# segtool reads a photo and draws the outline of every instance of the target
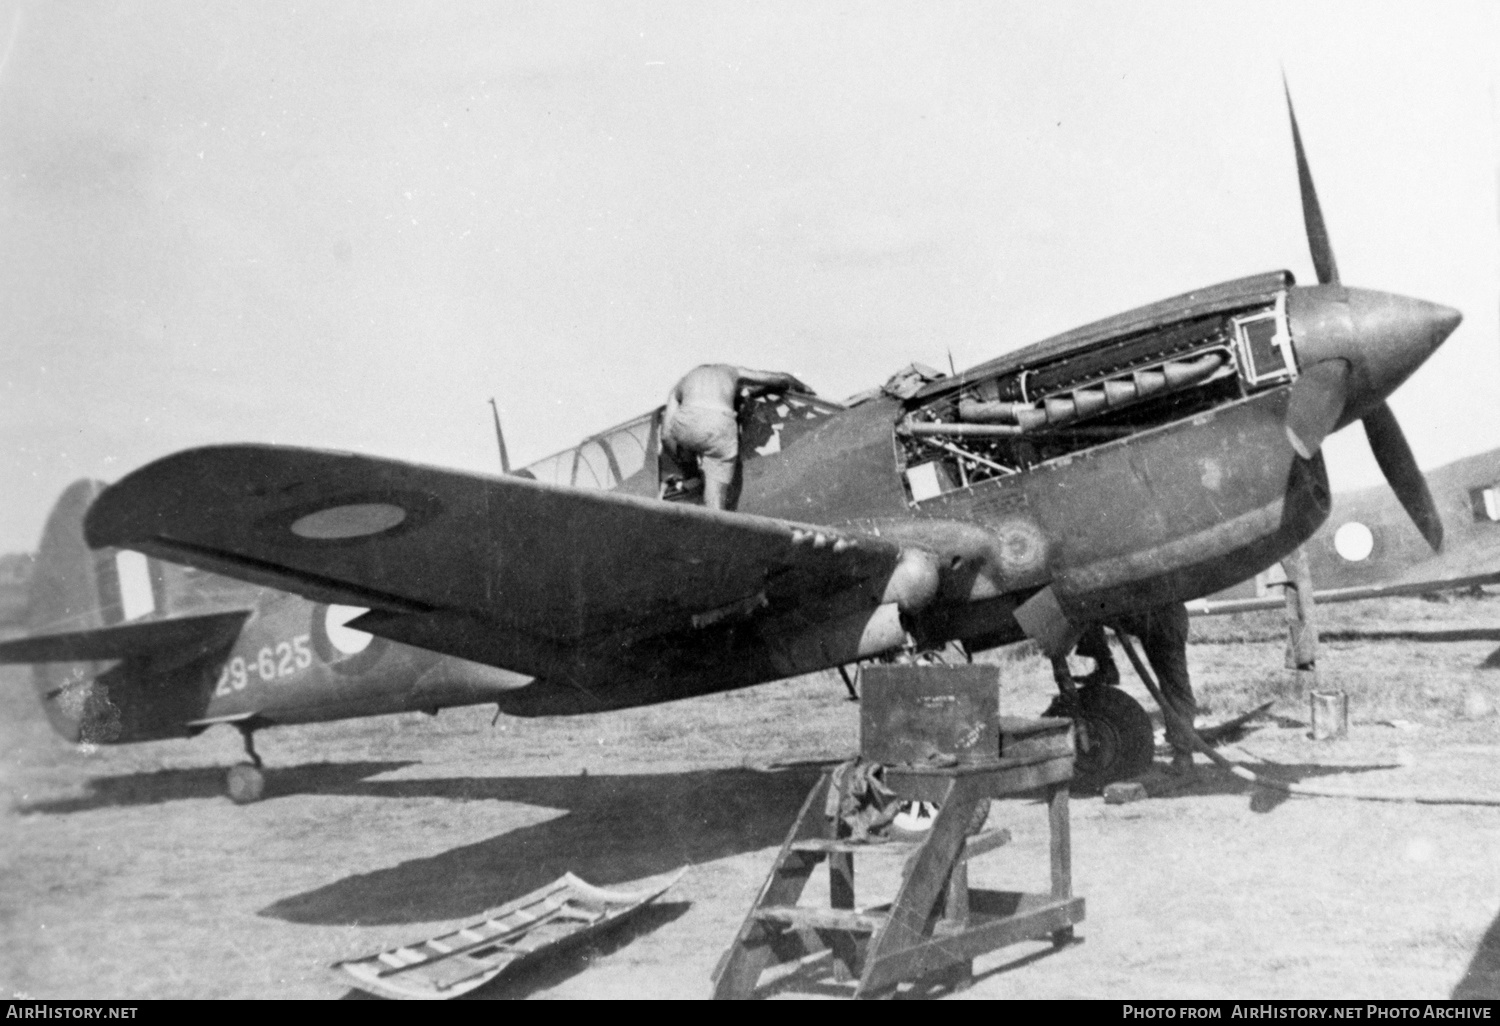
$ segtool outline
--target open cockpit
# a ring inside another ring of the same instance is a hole
[[[591,436],[573,447],[532,463],[517,473],[543,482],[592,489],[618,489],[624,492],[674,501],[698,501],[702,485],[693,468],[681,465],[661,448],[660,432],[663,407]],[[742,403],[739,420],[741,458],[749,469],[757,459],[776,455],[844,406],[809,394],[773,393],[754,397]]]

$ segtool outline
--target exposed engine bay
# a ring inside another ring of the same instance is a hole
[[[1045,462],[1193,416],[1286,382],[1297,374],[1285,312],[1284,292],[1274,302],[1248,311],[1201,317],[1111,340],[1093,349],[982,378],[915,407],[896,426],[897,445],[911,502],[915,503],[986,480],[1016,474]]]

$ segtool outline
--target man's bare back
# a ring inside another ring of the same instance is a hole
[[[738,368],[728,365],[710,364],[695,367],[674,386],[670,398],[680,404],[710,409],[734,410],[739,384]]]
[[[721,364],[709,364],[696,367],[681,379],[672,391],[671,397],[681,404],[703,408],[734,411],[742,388],[753,394],[779,390],[810,391],[803,383],[792,375],[779,372],[760,371]]]
[[[812,391],[790,374],[753,370],[720,363],[696,366],[676,384],[669,394],[662,426],[662,443],[675,458],[686,453],[697,459],[704,479],[704,505],[718,509],[733,509],[738,497],[740,473],[736,414],[741,394],[758,395],[776,391]]]

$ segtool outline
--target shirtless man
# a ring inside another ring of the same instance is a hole
[[[704,506],[715,509],[733,509],[737,502],[741,482],[737,415],[741,399],[771,392],[789,391],[812,392],[800,380],[786,373],[759,371],[722,364],[699,365],[682,378],[669,394],[662,425],[662,444],[674,459],[697,458],[704,481]]]

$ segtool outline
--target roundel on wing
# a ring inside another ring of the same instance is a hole
[[[255,529],[274,545],[296,544],[323,547],[367,544],[374,539],[389,539],[410,534],[429,524],[443,513],[443,505],[434,495],[412,489],[378,489],[358,492],[333,492],[322,497],[273,509],[256,522]]]
[[[388,643],[383,639],[348,626],[349,622],[368,611],[366,608],[342,605],[318,605],[313,608],[311,630],[315,649],[322,660],[340,673],[356,673],[365,671],[378,662]]]
[[[1334,547],[1339,556],[1346,561],[1359,562],[1369,557],[1374,547],[1374,537],[1369,528],[1361,522],[1349,521],[1340,526],[1334,534]]]
[[[386,502],[363,502],[331,506],[302,515],[290,524],[292,534],[311,540],[332,541],[364,537],[388,531],[406,521],[407,513],[402,507]]]

